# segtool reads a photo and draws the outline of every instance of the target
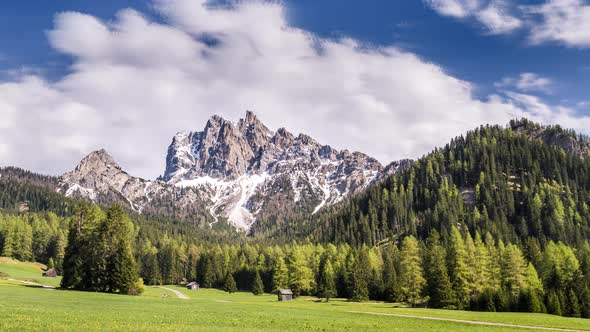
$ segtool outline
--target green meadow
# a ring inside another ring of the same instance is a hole
[[[327,303],[311,297],[304,297],[288,302],[278,302],[275,295],[256,296],[241,292],[230,294],[217,290],[205,289],[190,291],[178,286],[164,286],[179,291],[188,296],[188,300],[178,299],[173,292],[160,288],[148,287],[142,296],[131,296],[46,289],[6,279],[28,280],[50,285],[59,285],[59,278],[41,278],[41,265],[1,259],[0,270],[4,279],[0,281],[0,331],[35,331],[40,330],[63,331],[236,331],[457,331],[528,331],[520,328],[505,326],[478,325],[462,322],[424,319],[429,317],[545,327],[590,331],[590,320],[526,313],[487,313],[423,309],[401,308],[389,303],[353,303],[337,299]],[[379,315],[386,314],[421,316],[423,318]]]

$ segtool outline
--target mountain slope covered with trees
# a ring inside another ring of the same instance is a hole
[[[307,294],[328,298],[342,296],[358,302],[369,299],[406,302],[412,305],[427,305],[431,307],[493,311],[516,311],[547,312],[560,315],[590,317],[590,162],[587,154],[588,138],[557,127],[543,127],[525,120],[514,121],[507,127],[483,126],[453,140],[443,148],[435,150],[393,176],[368,188],[365,192],[308,218],[292,220],[283,224],[260,229],[250,239],[225,231],[206,230],[185,223],[130,214],[135,229],[131,244],[137,273],[146,284],[169,284],[195,280],[205,287],[250,290],[256,293],[290,287],[296,295]],[[2,187],[3,206],[7,209],[0,216],[0,249],[4,255],[26,260],[54,260],[57,267],[67,273],[64,264],[66,241],[76,220],[75,201],[56,198],[41,186],[20,182]],[[37,213],[16,214],[14,195],[30,200]],[[49,196],[58,203],[39,205]],[[56,209],[59,216],[47,212]],[[14,192],[25,188],[25,194]],[[2,178],[0,182],[14,183]]]

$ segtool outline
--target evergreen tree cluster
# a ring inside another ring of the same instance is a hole
[[[9,257],[23,261],[32,261],[41,262],[47,264],[52,261],[55,268],[61,271],[63,261],[67,242],[67,220],[60,218],[55,214],[51,212],[20,215],[5,213],[0,213],[0,256]]]
[[[213,245],[200,243],[174,245],[172,251],[168,241],[150,246],[139,259],[141,263],[140,274],[149,283],[170,283],[196,280],[204,287],[220,288],[229,292],[250,291],[256,294],[289,288],[297,295],[314,295],[328,300],[335,297],[344,297],[354,301],[379,300],[440,308],[491,311],[547,312],[560,315],[590,317],[590,282],[590,242],[586,241],[579,247],[571,247],[561,242],[549,241],[543,249],[535,238],[530,238],[523,247],[494,238],[489,232],[482,236],[477,232],[473,238],[467,228],[452,226],[447,243],[435,229],[424,241],[408,235],[400,242],[371,247],[363,246],[354,248],[348,245],[297,243],[273,246],[251,243]],[[170,266],[156,266],[170,261],[170,252],[174,252],[173,279],[164,280],[161,276],[170,275]]]
[[[130,294],[137,294],[143,292],[142,281],[138,280],[136,263],[133,253],[133,245],[136,232],[133,225],[122,208],[116,205],[104,212],[97,206],[82,203],[77,209],[69,225],[68,241],[63,262],[63,276],[60,287],[80,290]]]
[[[541,142],[507,128],[496,126],[483,126],[465,135],[458,137],[445,147],[437,150],[417,161],[409,168],[379,184],[371,187],[368,191],[338,206],[331,207],[307,220],[295,220],[277,234],[307,231],[307,238],[324,242],[340,243],[345,242],[355,246],[366,244],[371,246],[410,235],[425,239],[434,228],[444,238],[448,234],[452,225],[466,225],[473,236],[477,230],[481,235],[488,232],[507,243],[523,244],[529,237],[537,238],[543,246],[551,240],[575,245],[590,237],[590,160],[568,152],[558,146]]]

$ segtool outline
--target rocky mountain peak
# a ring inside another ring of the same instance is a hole
[[[152,206],[153,202],[169,202],[165,206],[173,206],[175,211],[208,211],[214,223],[222,219],[241,230],[249,230],[257,220],[279,220],[281,216],[308,215],[316,213],[325,206],[337,203],[349,196],[361,191],[372,183],[397,170],[399,165],[390,166],[386,169],[375,159],[359,152],[341,151],[320,143],[307,134],[292,134],[283,127],[273,133],[252,111],[247,111],[245,117],[234,123],[216,115],[210,117],[201,131],[179,132],[173,137],[167,151],[165,172],[159,181],[148,181],[131,176],[125,172],[121,168],[105,150],[96,151],[84,158],[76,170],[63,176],[60,190],[69,195],[85,197],[95,201],[114,201],[126,202],[137,211],[152,211],[164,208],[164,206]]]
[[[121,171],[121,168],[115,161],[109,153],[105,149],[101,149],[92,152],[80,161],[80,162],[76,168],[76,172],[85,173],[90,172],[97,169],[101,167],[110,167]]]

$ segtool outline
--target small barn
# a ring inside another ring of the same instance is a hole
[[[186,286],[188,290],[198,290],[199,288],[199,284],[195,282],[191,282],[186,285]]]
[[[50,277],[54,278],[58,276],[58,273],[56,269],[55,268],[51,268],[41,274],[46,277]]]
[[[278,297],[278,301],[289,301],[293,299],[293,292],[289,289],[279,289],[277,293]]]

